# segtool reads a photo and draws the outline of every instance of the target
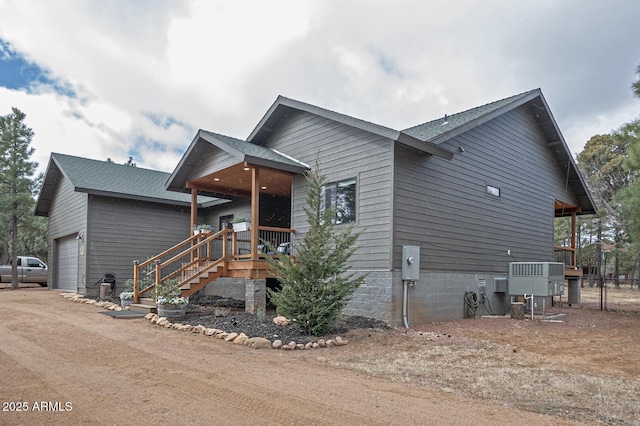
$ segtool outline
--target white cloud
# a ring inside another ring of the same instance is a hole
[[[14,105],[27,113],[27,122],[34,128],[38,162],[52,151],[123,162],[132,154],[139,166],[172,171],[181,149],[186,149],[199,127],[243,139],[279,94],[398,129],[403,128],[538,87],[542,89],[573,153],[577,153],[592,134],[610,131],[638,113],[638,102],[631,97],[629,86],[640,58],[640,27],[633,22],[640,13],[640,3],[628,0],[595,0],[586,4],[576,0],[515,3],[497,0],[479,1],[348,1],[200,1],[108,2],[97,0],[38,1],[0,0],[0,38],[76,92],[73,99],[44,88],[27,93],[0,89],[0,114]]]
[[[123,148],[120,140],[114,139],[114,135],[97,125],[93,125],[87,121],[76,118],[77,111],[68,99],[53,92],[29,94],[19,91],[0,88],[0,109],[6,114],[10,112],[12,107],[16,107],[26,114],[25,124],[34,131],[32,146],[35,150],[34,158],[40,165],[40,172],[46,166],[51,152],[64,152],[69,154],[93,158],[104,159],[114,154],[110,154],[119,149],[113,145],[120,144],[120,152]]]
[[[563,135],[567,141],[573,154],[578,154],[592,136],[606,134],[618,129],[622,125],[640,117],[640,108],[638,108],[638,101],[633,101],[622,105],[615,110],[610,110],[605,113],[583,116],[571,121],[562,129]]]

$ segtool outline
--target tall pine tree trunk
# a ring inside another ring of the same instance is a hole
[[[17,266],[18,254],[18,218],[16,214],[12,214],[11,219],[11,223],[12,245],[11,250],[12,264],[11,262],[12,270],[12,289],[17,289],[19,286]],[[17,204],[18,203],[14,202],[14,209],[17,209]]]

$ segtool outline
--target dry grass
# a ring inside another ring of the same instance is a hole
[[[640,311],[640,291],[635,285],[632,289],[628,283],[621,284],[617,288],[613,283],[609,283],[603,293],[606,298],[606,303],[605,305],[607,309],[620,309],[636,311]],[[581,294],[580,298],[581,304],[600,307],[601,289],[596,286],[591,287],[587,286],[581,288]]]
[[[370,376],[427,387],[472,398],[488,400],[498,404],[577,420],[582,423],[629,424],[640,424],[640,406],[637,402],[637,397],[640,393],[640,379],[581,371],[563,363],[561,356],[548,357],[543,353],[537,353],[508,344],[491,341],[490,332],[487,338],[464,337],[430,332],[413,332],[401,337],[391,348],[381,351],[372,346],[360,352],[353,351],[347,356],[324,360],[337,367],[357,370]],[[533,332],[539,331],[550,325],[544,324]]]

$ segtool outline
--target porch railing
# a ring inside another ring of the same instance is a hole
[[[163,284],[172,279],[177,279],[179,287],[182,287],[199,275],[213,268],[221,266],[225,269],[228,261],[242,261],[254,258],[251,252],[251,230],[236,232],[230,229],[224,229],[216,233],[199,233],[192,236],[159,254],[142,262],[134,261],[134,303],[139,303],[140,297],[147,297],[157,300],[158,290]],[[259,239],[256,256],[259,260],[269,256],[275,256],[275,251],[285,254],[291,254],[292,237],[295,231],[291,229],[261,226],[258,230]]]
[[[169,280],[176,279],[180,288],[196,276],[211,268],[224,263],[233,241],[227,236],[232,232],[226,229],[214,234],[208,233],[199,233],[192,236],[159,254],[142,262],[134,261],[134,303],[139,303],[140,297],[149,297],[157,300],[158,288]]]
[[[284,254],[291,254],[292,238],[296,231],[292,229],[261,226],[258,229],[258,237],[257,254],[260,259],[270,255],[275,255],[276,250]],[[233,245],[232,257],[236,260],[252,258],[251,247],[251,229],[244,231],[234,232],[233,237],[234,244]]]

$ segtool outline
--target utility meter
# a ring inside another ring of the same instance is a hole
[[[420,270],[420,246],[412,246],[404,245],[403,250],[402,259],[403,257],[402,266],[402,279],[404,280],[415,281],[419,280]]]

